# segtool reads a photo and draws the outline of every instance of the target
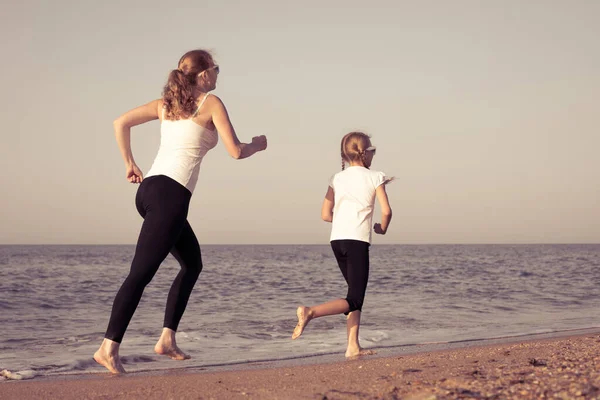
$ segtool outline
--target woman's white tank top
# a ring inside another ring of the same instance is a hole
[[[218,134],[216,130],[210,130],[199,125],[193,121],[209,94],[206,94],[192,117],[184,120],[167,120],[163,117],[161,124],[161,140],[159,149],[153,164],[146,177],[161,175],[166,175],[186,187],[192,194],[196,185],[202,160],[208,151],[216,146],[218,141]]]

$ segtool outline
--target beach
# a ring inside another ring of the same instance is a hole
[[[127,376],[113,377],[91,359],[104,334],[114,294],[127,273],[134,246],[0,246],[0,259],[4,274],[0,284],[0,322],[4,329],[0,341],[0,399],[211,399],[250,398],[254,399],[501,398],[596,398],[600,384],[597,373],[600,333],[598,268],[600,245],[472,245],[374,246],[371,253],[373,269],[360,331],[361,345],[377,351],[377,355],[345,361],[346,327],[343,315],[314,320],[299,340],[291,340],[297,304],[314,304],[344,295],[346,288],[327,246],[204,246],[203,253],[206,265],[178,332],[178,343],[193,359],[175,362],[152,352],[163,322],[165,296],[180,267],[169,257],[145,292],[120,352]]]
[[[589,332],[557,337],[529,339],[519,338],[508,339],[502,343],[468,344],[463,347],[436,350],[413,348],[408,355],[397,349],[381,351],[379,355],[344,361],[342,353],[334,362],[302,362],[295,365],[264,362],[236,369],[186,371],[180,370],[146,374],[141,373],[116,376],[104,373],[60,377],[51,379],[7,382],[0,384],[0,398],[5,399],[221,399],[478,399],[536,399],[540,398],[579,399],[600,399],[600,333],[597,329]]]

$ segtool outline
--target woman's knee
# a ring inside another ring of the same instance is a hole
[[[200,256],[196,257],[189,257],[185,259],[180,262],[181,267],[184,272],[191,277],[197,278],[200,274],[203,268],[202,260]]]
[[[131,271],[125,280],[124,285],[130,288],[134,291],[137,289],[144,289],[151,281],[154,275],[154,273],[150,271],[143,271],[145,272],[137,271],[135,272]]]

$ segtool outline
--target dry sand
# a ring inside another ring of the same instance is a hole
[[[6,382],[0,384],[0,399],[228,399],[481,399],[600,399],[600,334],[589,334],[582,335],[479,346],[388,357],[368,357],[356,360],[306,365],[206,372],[174,372],[150,375],[111,376],[107,374],[36,381]]]

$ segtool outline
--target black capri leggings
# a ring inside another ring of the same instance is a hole
[[[357,240],[332,240],[331,246],[341,271],[348,285],[348,290],[346,300],[349,305],[349,309],[348,313],[357,310],[362,311],[363,304],[368,281],[369,269],[369,243]]]
[[[121,343],[130,321],[138,305],[146,286],[152,279],[164,259],[170,252],[181,265],[181,270],[175,279],[168,294],[164,323],[164,327],[176,331],[196,281],[202,269],[200,246],[190,225],[186,220],[191,196],[190,191],[174,180],[162,174],[144,179],[138,189],[136,197],[136,208],[144,219],[129,274],[119,290],[114,301],[111,315],[105,338]]]

